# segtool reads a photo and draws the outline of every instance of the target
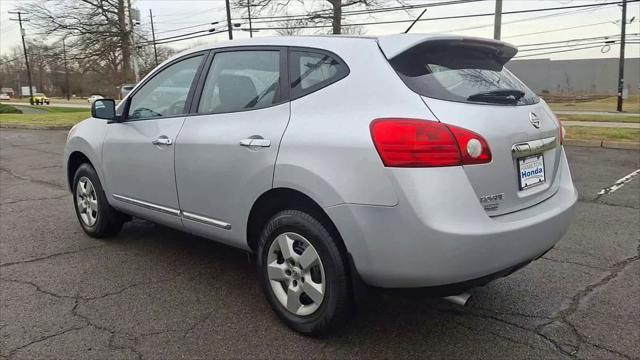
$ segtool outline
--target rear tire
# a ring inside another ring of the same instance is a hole
[[[278,213],[266,223],[259,240],[257,250],[257,269],[260,283],[271,306],[282,321],[293,330],[309,335],[322,335],[340,327],[348,320],[352,306],[345,255],[323,223],[307,213],[296,210],[286,210]]]
[[[126,216],[111,207],[108,203],[99,179],[94,169],[91,165],[84,163],[78,168],[75,174],[73,182],[73,195],[75,211],[79,222],[84,231],[90,236],[96,238],[103,238],[112,236],[118,233],[121,229],[126,218]]]

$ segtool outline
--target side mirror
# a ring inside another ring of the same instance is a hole
[[[111,121],[117,121],[116,117],[115,102],[113,99],[98,99],[93,102],[91,109],[91,114],[93,118],[103,119]]]

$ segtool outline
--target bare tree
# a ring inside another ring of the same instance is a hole
[[[303,34],[303,27],[306,23],[306,21],[301,19],[295,19],[293,20],[288,20],[278,23],[277,29],[275,30],[278,35],[285,36],[297,36]]]
[[[325,6],[321,9],[310,11],[305,19],[300,19],[301,24],[291,25],[287,20],[284,26],[284,32],[288,35],[298,27],[303,26],[309,23],[322,23],[331,22],[331,34],[339,34],[343,33],[342,21],[343,19],[343,8],[360,7],[368,8],[380,5],[385,0],[325,0],[321,3]],[[260,9],[255,13],[265,12],[271,14],[275,14],[282,13],[287,7],[293,3],[304,5],[304,0],[253,0],[251,5]],[[239,0],[235,2],[238,7],[246,6],[246,0]],[[395,0],[400,4],[403,0]]]
[[[131,50],[131,30],[127,23],[127,8],[125,0],[53,0],[27,3],[21,9],[30,15],[30,25],[44,35],[55,36],[67,39],[67,46],[71,51],[70,58],[74,60],[88,60],[86,64],[94,69],[99,68],[111,75],[120,74],[117,78],[122,82],[129,82],[132,78],[132,73],[130,65]]]
[[[342,12],[344,8],[351,7],[361,6],[366,7],[371,7],[379,5],[379,0],[325,0],[331,5],[332,9],[331,19],[332,29],[332,34],[342,34]]]
[[[137,53],[140,59],[140,74],[141,78],[150,72],[156,67],[155,56],[152,46],[146,46],[138,50]],[[164,46],[158,45],[157,48],[158,59],[158,63],[162,62],[175,54],[177,50]]]
[[[362,35],[366,34],[366,30],[363,26],[357,25],[348,25],[342,27],[342,34],[355,35]]]

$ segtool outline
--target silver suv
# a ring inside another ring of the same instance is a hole
[[[518,52],[512,45],[489,40],[454,36],[402,35],[377,37],[276,37],[209,45],[184,52],[165,62],[139,83],[116,108],[113,100],[101,99],[93,104],[92,117],[73,127],[68,136],[64,164],[80,225],[88,235],[100,238],[116,234],[132,215],[222,242],[255,254],[258,278],[273,309],[288,326],[306,334],[320,334],[346,322],[355,301],[369,288],[429,288],[441,296],[458,294],[512,272],[546,253],[563,235],[569,226],[577,198],[562,145],[563,128],[546,104],[503,66]]]

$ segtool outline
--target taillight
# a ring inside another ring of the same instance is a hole
[[[487,163],[491,161],[492,157],[489,147],[485,139],[479,135],[471,131],[451,125],[447,125],[455,137],[460,148],[462,159],[462,163],[466,165],[471,164],[476,164]]]
[[[375,146],[385,166],[390,167],[432,167],[455,166],[470,164],[486,163],[491,161],[491,154],[487,142],[479,135],[468,130],[434,121],[397,118],[375,119],[370,126],[371,135]]]
[[[552,116],[556,121],[559,128],[560,145],[562,145],[564,140],[565,134],[565,129],[563,125],[561,120],[554,114],[552,114]]]

